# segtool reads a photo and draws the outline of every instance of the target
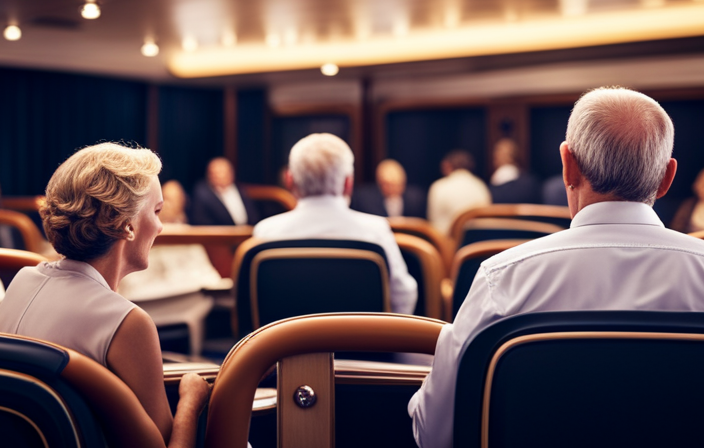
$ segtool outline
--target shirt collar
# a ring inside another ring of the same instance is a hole
[[[340,195],[339,196],[333,195],[317,195],[315,196],[309,196],[298,200],[296,207],[298,209],[303,209],[317,207],[349,208],[347,200],[344,196]]]
[[[108,289],[111,289],[107,282],[99,272],[91,265],[85,262],[65,258],[53,263],[53,267],[59,270],[75,272],[82,274],[96,281]]]
[[[600,202],[588,205],[578,212],[572,220],[570,228],[590,225],[613,224],[628,224],[651,225],[661,227],[665,227],[651,206],[644,203],[637,202],[615,201],[613,202]]]

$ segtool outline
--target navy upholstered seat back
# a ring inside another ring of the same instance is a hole
[[[68,354],[64,351],[48,344],[5,336],[0,336],[0,445],[11,447],[45,447],[104,447],[105,443],[97,422],[87,405],[81,397],[60,375],[69,360]]]
[[[456,392],[454,447],[479,447],[483,439],[490,447],[547,447],[700,446],[704,440],[700,428],[703,417],[704,381],[704,313],[686,313],[631,311],[591,311],[526,314],[504,319],[487,328],[465,347],[459,370]],[[482,430],[482,419],[488,419],[487,431]]]
[[[259,326],[277,320],[298,315],[327,312],[383,311],[384,290],[379,266],[364,260],[338,258],[292,257],[267,259],[258,264],[256,272],[256,284],[252,284],[252,265],[258,255],[275,249],[295,249],[316,248],[351,249],[371,252],[379,256],[387,265],[385,252],[379,245],[360,241],[323,239],[273,241],[258,244],[247,251],[236,276],[237,317],[239,335],[244,336],[254,329],[250,300],[253,287],[257,297]],[[388,275],[388,266],[383,268]]]

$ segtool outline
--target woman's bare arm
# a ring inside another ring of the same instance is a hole
[[[209,386],[195,374],[184,376],[180,389],[180,398],[175,418],[172,417],[165,391],[161,353],[156,327],[150,317],[140,308],[135,308],[125,318],[115,334],[107,354],[108,367],[131,388],[152,420],[158,428],[169,448],[194,447],[197,422],[197,417],[208,396]]]

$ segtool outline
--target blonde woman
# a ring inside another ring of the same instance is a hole
[[[162,164],[155,154],[145,149],[133,149],[110,143],[80,149],[57,169],[47,186],[46,203],[40,211],[47,236],[57,252],[66,258],[20,271],[8,288],[0,307],[0,331],[33,337],[53,342],[75,350],[106,366],[132,389],[154,423],[153,435],[143,446],[189,447],[195,444],[197,417],[208,396],[208,385],[195,374],[183,376],[180,388],[180,398],[176,414],[172,416],[165,392],[160,347],[155,325],[145,312],[115,292],[122,278],[129,273],[147,268],[149,251],[162,226],[159,216],[163,201],[158,176]]]

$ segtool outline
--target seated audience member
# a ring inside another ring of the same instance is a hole
[[[694,196],[684,200],[677,210],[670,224],[670,228],[681,232],[688,233],[704,230],[704,170],[701,170],[692,186]]]
[[[704,241],[665,228],[652,209],[653,202],[667,192],[675,175],[677,164],[671,157],[674,138],[673,123],[659,104],[645,95],[623,88],[600,88],[585,94],[575,105],[567,125],[566,140],[560,147],[564,179],[573,220],[569,229],[512,248],[483,262],[453,324],[446,325],[440,334],[430,375],[410,402],[408,408],[413,420],[414,434],[419,447],[452,447],[454,397],[458,363],[464,343],[490,324],[506,316],[531,312],[585,310],[627,310],[704,311]]]
[[[376,175],[376,184],[357,187],[353,193],[350,208],[366,213],[388,217],[396,217],[401,216],[425,218],[426,212],[426,193],[420,188],[406,183],[406,173],[400,163],[391,159],[386,159],[377,166]]]
[[[514,140],[507,138],[502,138],[495,144],[492,156],[493,165],[495,170],[491,177],[489,187],[493,203],[540,203],[540,186],[538,180],[530,174],[522,171],[519,154],[518,146]]]
[[[311,238],[360,240],[377,244],[384,249],[389,264],[391,307],[394,312],[412,314],[417,300],[417,286],[415,280],[410,276],[387,220],[383,218],[351,210],[344,196],[352,193],[354,156],[348,145],[341,139],[331,134],[311,134],[295,144],[290,152],[287,182],[299,200],[294,210],[265,219],[255,226],[253,236],[268,240],[303,239]]]
[[[567,196],[565,189],[563,177],[562,175],[556,175],[549,178],[543,183],[542,192],[542,203],[547,205],[566,206],[568,205]]]
[[[77,351],[110,369],[132,389],[154,424],[152,438],[145,441],[144,446],[195,446],[197,418],[208,396],[209,386],[195,374],[184,375],[180,385],[180,398],[175,416],[171,412],[165,391],[160,347],[155,325],[145,312],[115,292],[122,278],[129,273],[147,268],[149,248],[162,228],[158,215],[161,209],[162,197],[158,176],[162,162],[148,149],[130,149],[109,142],[79,150],[59,167],[50,180],[46,192],[46,201],[40,211],[47,236],[57,251],[65,257],[58,261],[20,270],[8,289],[0,307],[0,332],[23,335],[53,342]]]
[[[210,161],[207,168],[207,178],[196,185],[193,194],[191,221],[192,225],[254,225],[258,220],[258,212],[253,202],[237,188],[234,182],[235,178],[233,167],[229,160],[223,157],[218,157]]]
[[[444,177],[436,181],[431,185],[428,196],[428,218],[432,225],[444,234],[448,234],[454,219],[468,209],[490,205],[492,201],[490,192],[485,183],[471,172],[474,168],[474,160],[469,152],[461,150],[454,150],[447,154],[441,162],[441,171]]]
[[[137,303],[150,315],[157,325],[171,325],[179,323],[190,323],[189,330],[200,334],[190,334],[192,355],[200,355],[204,320],[213,305],[213,298],[203,292],[203,288],[217,287],[224,281],[212,265],[205,249],[201,244],[181,244],[179,245],[155,245],[149,252],[147,269],[135,272],[125,277],[120,284],[118,291],[122,296]],[[185,213],[186,195],[179,181],[171,180],[162,185],[163,205],[159,216],[165,227],[188,227]]]

